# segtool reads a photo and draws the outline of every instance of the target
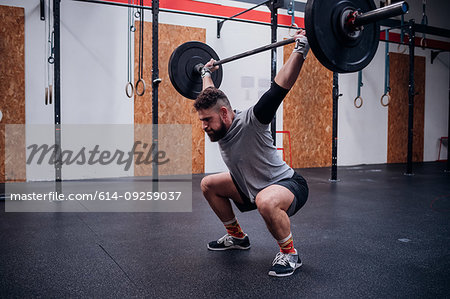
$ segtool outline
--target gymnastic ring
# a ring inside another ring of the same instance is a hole
[[[290,37],[294,37],[296,32],[301,28],[295,23],[292,23],[289,28],[288,30],[288,34]],[[291,34],[291,29],[294,29],[295,30],[294,34]]]
[[[142,96],[145,92],[146,88],[146,86],[145,82],[141,77],[136,83],[135,89],[136,93],[138,96]],[[138,87],[140,82],[142,82],[143,88],[142,92],[140,94]]]
[[[427,47],[427,43],[425,38],[423,36],[420,41],[420,44],[423,50],[424,49]]]
[[[128,82],[125,87],[126,94],[128,98],[132,98],[133,94],[134,88],[133,84],[130,82]],[[131,91],[130,89],[131,87]]]
[[[406,51],[406,45],[402,44],[398,44],[397,51],[402,54],[404,54]],[[401,52],[400,48],[402,45],[405,46]]]
[[[359,109],[360,108],[361,108],[363,104],[363,100],[361,96],[359,96],[355,98],[354,101],[354,106]],[[357,102],[358,98],[360,100],[360,104],[358,106]]]
[[[382,95],[380,100],[381,104],[383,107],[387,107],[389,105],[391,98],[390,93],[388,92]],[[388,100],[385,104],[383,100],[386,96]]]

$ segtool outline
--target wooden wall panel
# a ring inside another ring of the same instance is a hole
[[[16,7],[0,6],[0,89],[0,109],[4,115],[0,123],[0,182],[4,182],[5,178],[5,124],[25,124],[25,75],[24,40],[25,29],[24,26],[25,20],[23,8]],[[24,178],[26,169],[25,162],[25,158],[20,163],[15,164],[15,173],[20,178]],[[25,150],[25,144],[22,138],[23,145],[21,155],[24,156]]]
[[[161,124],[192,124],[192,173],[204,173],[204,133],[199,122],[197,114],[193,108],[193,101],[183,97],[173,88],[168,75],[168,64],[170,56],[175,48],[185,42],[193,40],[205,42],[206,34],[206,29],[164,24],[159,24],[159,71],[162,82],[159,86],[158,122]],[[134,124],[152,124],[152,92],[151,88],[152,66],[152,22],[145,22],[144,35],[144,79],[147,85],[147,90],[143,96],[139,96],[135,95],[135,101]],[[135,72],[134,76],[136,81],[138,77],[139,22],[136,22],[135,43]],[[143,171],[136,167],[134,175],[149,175],[148,170]],[[177,142],[175,136],[173,142]]]
[[[292,167],[297,168],[322,167],[331,166],[332,134],[332,72],[328,70],[320,64],[310,50],[301,71],[299,78],[287,96],[283,103],[283,129],[290,131],[291,136],[292,158]],[[284,61],[286,62],[293,50],[293,45],[284,46]],[[283,143],[287,159],[289,156],[288,152],[289,146],[287,136],[284,136]]]
[[[388,107],[388,140],[387,163],[405,163],[407,159],[408,127],[408,106],[409,100],[408,96],[409,74],[409,55],[394,53],[390,53],[390,75],[391,99]],[[414,113],[413,136],[413,162],[423,162],[424,136],[424,112],[425,90],[425,57],[415,56],[415,68],[414,72],[415,80],[415,90],[417,94],[414,98]]]

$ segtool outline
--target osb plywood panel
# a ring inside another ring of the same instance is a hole
[[[283,129],[289,131],[291,136],[292,159],[292,167],[296,168],[323,167],[331,165],[332,145],[332,72],[328,70],[320,64],[311,51],[304,63],[298,79],[292,89],[291,89],[283,103]],[[285,150],[287,163],[291,164],[288,160],[289,156],[288,150],[289,148],[288,139],[285,133],[283,140],[283,146]],[[284,46],[284,61],[286,62],[293,50],[293,45]]]
[[[5,181],[26,181],[26,158],[25,143],[26,129],[25,125],[21,124],[16,124],[12,125],[5,126],[4,132],[5,134]]]
[[[204,173],[204,133],[199,122],[197,114],[193,108],[193,101],[183,97],[175,90],[170,82],[168,71],[168,65],[169,59],[174,49],[185,42],[193,40],[205,42],[206,34],[206,30],[201,28],[197,28],[164,24],[159,24],[159,77],[163,80],[159,86],[158,96],[159,100],[158,109],[158,122],[161,124],[192,124],[192,173]],[[152,124],[152,92],[151,88],[152,68],[152,22],[145,22],[144,29],[144,50],[143,77],[147,85],[147,90],[143,96],[137,96],[135,93],[135,108],[134,119],[135,124]],[[136,82],[138,77],[139,29],[139,22],[136,22],[135,43],[135,71],[134,76]],[[135,175],[148,175],[148,166],[146,171],[135,168]],[[176,144],[177,141],[175,137],[167,140]]]
[[[408,106],[409,100],[408,96],[409,74],[409,55],[394,53],[390,53],[390,75],[391,99],[388,107],[388,140],[387,163],[405,163],[407,159],[408,127]],[[416,56],[414,63],[415,91],[414,103],[413,142],[413,162],[423,162],[424,134],[424,112],[425,90],[425,57]]]
[[[24,48],[24,9],[17,7],[0,6],[0,92],[0,109],[3,113],[3,117],[0,123],[0,182],[4,182],[5,178],[5,124],[25,124],[25,71]],[[24,177],[25,171],[25,158],[15,165],[15,173],[20,177]],[[25,151],[25,143],[23,143],[22,152],[17,154],[24,156]]]
[[[0,123],[0,183],[3,183],[5,180],[5,125],[2,123]],[[1,106],[0,108],[1,110]]]
[[[146,163],[145,160],[158,162],[158,173],[161,175],[184,175],[192,173],[192,156],[191,151],[192,139],[191,141],[192,131],[191,126],[181,125],[183,124],[158,125],[158,133],[159,137],[164,136],[169,136],[172,138],[159,138],[158,151],[154,150],[150,151],[152,143],[152,125],[148,125],[136,124],[134,132],[135,142],[140,142],[136,149],[136,153],[143,152],[142,156],[139,163],[138,158],[135,159],[135,172],[138,172],[140,176],[152,176],[152,163]],[[150,159],[145,159],[149,152],[152,153]],[[178,140],[175,142],[172,140]]]

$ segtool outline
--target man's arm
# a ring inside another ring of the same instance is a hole
[[[256,118],[263,124],[269,124],[275,115],[278,108],[290,89],[291,89],[297,79],[303,64],[304,60],[309,49],[309,46],[304,32],[306,31],[302,30],[296,33],[296,44],[293,52],[286,63],[282,67],[276,76],[270,89],[265,93],[254,107],[254,113]]]
[[[212,59],[204,66],[204,71],[203,69],[202,74],[203,90],[204,90],[209,87],[215,87],[214,84],[214,83],[211,77],[211,73],[218,69],[220,67],[218,66],[213,66],[213,64],[215,61],[216,60]]]
[[[279,86],[285,89],[291,89],[297,79],[303,64],[304,60],[303,54],[295,52],[293,52],[290,56],[288,60],[282,67],[276,76],[274,80]]]

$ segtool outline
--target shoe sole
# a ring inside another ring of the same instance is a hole
[[[214,251],[218,251],[233,250],[246,250],[250,249],[251,246],[244,247],[239,245],[235,245],[227,247],[221,248],[214,248],[209,246],[209,244],[207,244],[207,248],[210,250]]]
[[[295,269],[291,272],[288,273],[278,274],[277,273],[273,271],[269,271],[268,275],[270,276],[277,277],[286,277],[291,275],[294,274],[295,270],[301,267],[302,265],[302,263],[301,263],[297,265],[296,265]]]

